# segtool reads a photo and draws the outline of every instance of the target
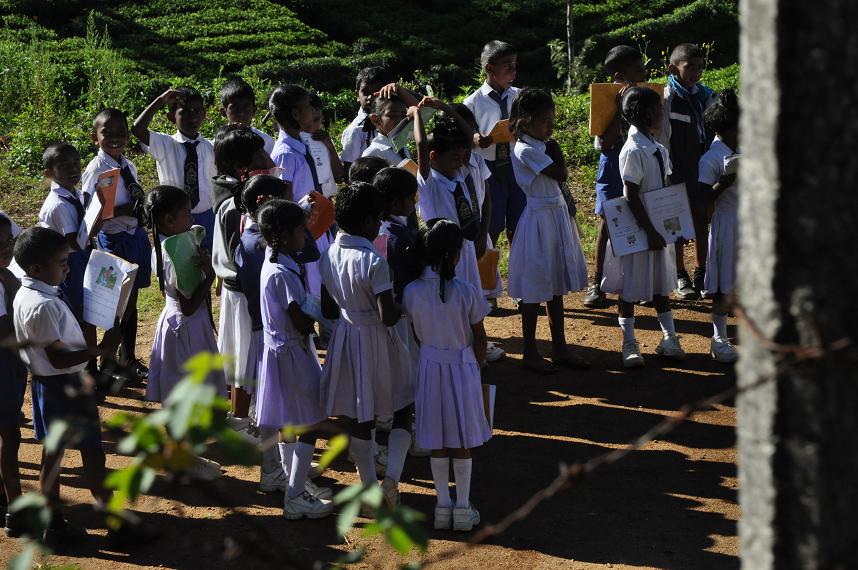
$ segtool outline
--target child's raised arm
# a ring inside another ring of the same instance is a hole
[[[338,154],[335,146],[328,132],[323,130],[312,133],[312,138],[323,143],[328,151],[331,169],[334,180],[337,184],[344,182],[346,177],[346,170]]]
[[[429,146],[422,117],[417,106],[413,106],[408,109],[408,116],[414,119],[414,136],[417,152],[417,158],[418,170],[423,179],[428,178],[430,171]]]
[[[414,93],[407,89],[394,83],[391,83],[384,86],[377,92],[372,97],[380,97],[384,99],[389,99],[394,96],[398,96],[405,103],[407,107],[418,105],[419,100]]]
[[[541,173],[561,183],[566,182],[569,175],[565,158],[559,144],[553,139],[549,139],[546,143],[546,152],[552,160],[552,164],[543,169]]]
[[[136,119],[131,129],[132,134],[144,145],[149,145],[149,126],[155,115],[159,111],[164,107],[172,104],[178,102],[182,95],[178,90],[171,89],[166,91],[150,103]]]

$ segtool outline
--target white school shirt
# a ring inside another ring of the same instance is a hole
[[[216,276],[222,279],[235,279],[237,273],[233,258],[234,252],[227,251],[227,243],[224,234],[224,221],[231,211],[235,211],[237,209],[234,198],[228,198],[222,202],[215,216],[214,232],[212,250],[212,265]]]
[[[494,90],[485,82],[480,88],[465,99],[464,103],[473,113],[477,122],[479,133],[488,134],[494,126],[501,118],[501,109],[497,102],[488,95]],[[507,106],[508,116],[513,102],[520,93],[520,89],[511,85],[501,96]],[[493,144],[486,148],[477,148],[473,150],[481,155],[485,160],[494,161],[496,157],[496,145]]]
[[[340,231],[331,247],[323,253],[320,262],[320,270],[322,282],[328,292],[341,308],[347,312],[362,313],[366,314],[375,311],[368,319],[380,321],[376,296],[393,288],[388,264],[380,255],[368,239]]]
[[[464,180],[463,169],[460,169],[454,179],[449,178],[434,169],[430,169],[429,179],[424,179],[422,174],[418,172],[418,200],[417,209],[422,220],[427,221],[436,218],[443,218],[459,224],[459,219],[454,194],[457,181],[461,186],[466,199],[470,204],[470,193]]]
[[[623,181],[639,185],[641,193],[663,188],[665,183],[661,176],[659,164],[654,153],[660,152],[664,163],[665,177],[671,175],[671,165],[668,152],[664,146],[637,129],[634,125],[629,130],[627,139],[621,150],[619,158],[620,171]]]
[[[0,216],[2,216],[9,220],[11,225],[11,230],[12,238],[15,239],[19,236],[22,230],[18,224],[7,214],[4,211],[0,210]]]
[[[363,128],[365,120],[367,120],[368,114],[363,109],[359,109],[357,115],[342,133],[341,138],[342,151],[340,157],[343,162],[348,163],[352,163],[362,156],[364,151],[369,146],[368,133]]]
[[[264,142],[264,149],[266,153],[270,155],[273,150],[275,142],[273,138],[267,133],[252,126],[251,125],[250,129],[262,138]]]
[[[471,326],[480,323],[491,309],[473,286],[463,279],[456,277],[445,283],[445,302],[440,300],[440,275],[427,266],[420,278],[406,286],[403,296],[403,309],[412,321],[415,332],[422,344],[441,349],[462,349],[473,346],[474,340]]]
[[[121,168],[127,165],[135,179],[138,178],[136,166],[122,155],[120,163],[100,148],[97,154],[86,167],[82,176],[81,187],[83,193],[90,196],[94,194],[99,174],[117,168]],[[133,216],[117,216],[111,219],[104,220],[102,228],[106,234],[116,234],[122,232],[134,234],[138,226],[138,219]],[[115,206],[122,206],[134,202],[123,179],[120,175],[115,198]]]
[[[725,167],[724,160],[735,153],[730,147],[726,145],[717,134],[708,151],[704,153],[699,162],[699,182],[712,187],[725,173]],[[714,203],[715,211],[735,214],[738,210],[738,182],[736,182],[721,193]]]
[[[312,139],[312,133],[300,132],[300,138],[309,149],[314,162],[318,180],[324,196],[329,197],[333,196],[337,191],[337,187],[332,170],[331,157],[327,146],[323,142]]]
[[[545,142],[526,135],[522,134],[513,147],[511,155],[513,170],[517,183],[527,197],[540,198],[549,198],[561,194],[559,182],[553,178],[541,173],[544,169],[553,164],[553,160],[547,155]]]
[[[180,131],[170,135],[149,130],[149,145],[141,145],[144,151],[150,154],[156,162],[158,176],[160,185],[169,185],[184,189],[184,165],[187,153],[183,143],[188,142],[199,142],[197,146],[199,199],[199,203],[192,210],[193,215],[212,210],[213,204],[213,194],[212,179],[217,175],[214,159],[214,150],[212,144],[199,133],[195,139],[186,138]]]
[[[21,357],[34,376],[52,376],[82,371],[86,366],[86,362],[64,369],[58,369],[53,367],[47,357],[45,347],[58,340],[70,351],[86,349],[86,342],[79,324],[67,304],[60,299],[58,288],[26,276],[21,279],[21,286],[13,302],[13,310],[16,340],[21,344],[28,344],[20,350]]]
[[[275,164],[283,169],[280,175],[281,179],[290,182],[292,186],[293,201],[297,203],[312,192],[315,188],[312,173],[306,159],[307,147],[302,141],[293,137],[281,130],[272,153],[272,159]]]
[[[471,152],[468,164],[463,167],[463,177],[470,174],[474,183],[476,193],[480,212],[482,212],[482,207],[485,200],[486,190],[486,182],[492,175],[483,157],[477,153]]]
[[[403,148],[405,157],[404,157],[394,150],[393,145],[389,137],[381,133],[377,133],[375,137],[367,148],[363,152],[362,157],[375,156],[383,159],[392,167],[394,167],[407,158],[411,158],[410,154],[407,148]]]
[[[63,235],[73,234],[77,235],[82,220],[79,220],[76,208],[63,197],[76,199],[83,205],[81,193],[75,189],[73,192],[52,181],[49,193],[44,202],[38,217],[40,226],[51,229]]]

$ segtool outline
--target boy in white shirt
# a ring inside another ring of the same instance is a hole
[[[273,149],[275,141],[269,134],[252,126],[252,121],[257,112],[256,97],[253,88],[241,78],[233,78],[226,82],[220,91],[219,98],[221,106],[220,114],[227,119],[230,124],[239,124],[248,127],[263,139],[265,152],[270,155]]]
[[[373,95],[386,85],[393,82],[393,76],[382,67],[374,66],[361,69],[357,76],[355,90],[355,98],[359,106],[358,114],[343,132],[341,138],[342,151],[341,160],[347,172],[352,163],[362,156],[376,134],[374,125],[368,118],[372,109]]]
[[[511,107],[520,90],[512,85],[517,73],[517,53],[511,44],[496,40],[486,43],[481,55],[481,64],[486,74],[486,80],[480,89],[465,98],[464,103],[473,113],[480,131],[474,135],[477,153],[484,158],[492,173],[492,217],[488,232],[495,245],[501,232],[506,230],[507,240],[511,243],[515,228],[526,203],[525,195],[516,182],[512,170],[509,143],[494,144],[492,138],[479,133],[489,133],[498,121],[509,118]]]
[[[394,167],[406,159],[411,158],[407,148],[394,149],[393,143],[388,135],[406,117],[409,108],[417,105],[418,101],[410,91],[394,84],[384,86],[372,103],[372,113],[369,117],[377,133],[368,147],[363,153],[363,157],[376,156],[387,161],[389,166]]]
[[[40,490],[55,510],[44,538],[46,543],[56,543],[75,535],[55,506],[59,503],[60,480],[54,473],[62,459],[65,446],[77,448],[82,456],[84,481],[98,503],[105,504],[111,497],[103,484],[106,472],[97,405],[83,385],[80,375],[89,360],[114,353],[120,339],[119,328],[109,329],[98,347],[88,348],[77,320],[58,288],[68,273],[68,246],[64,236],[48,228],[32,227],[21,233],[14,247],[14,256],[19,266],[26,272],[13,304],[16,341],[25,347],[19,353],[32,374],[33,423],[36,441],[45,441],[53,419],[71,419],[76,428],[76,443],[70,446],[68,441],[56,452],[44,452],[40,476]]]
[[[211,252],[214,226],[213,197],[212,179],[216,174],[213,145],[199,133],[207,112],[201,94],[192,88],[169,89],[153,101],[135,120],[132,131],[147,152],[155,159],[160,184],[178,187],[185,190],[191,200],[194,223],[205,228],[207,233],[201,246]],[[166,117],[177,126],[177,132],[172,135],[152,131],[148,128],[156,113],[166,106],[168,110]]]

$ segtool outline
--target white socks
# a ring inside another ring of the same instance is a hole
[[[472,468],[472,458],[462,459],[453,458],[453,468],[456,486],[456,508],[467,508],[470,504],[469,498]]]
[[[404,465],[411,442],[411,436],[410,432],[404,429],[396,428],[389,433],[388,450],[388,463],[386,473],[386,477],[398,482],[401,477]]]
[[[712,315],[712,320],[714,332],[714,337],[721,337],[725,339],[727,338],[727,314],[717,314],[713,312]]]
[[[295,442],[282,442],[277,444],[281,460],[281,466],[285,474],[287,481],[289,481],[294,451],[296,444]]]
[[[623,343],[635,341],[636,340],[634,327],[635,323],[635,317],[619,317],[618,319],[620,327],[623,333]]]
[[[665,338],[673,336],[676,336],[673,314],[672,310],[665,311],[667,312],[657,314],[657,318]]]
[[[373,441],[351,437],[351,448],[353,452],[361,481],[361,483],[365,486],[378,484],[373,449]]]
[[[450,461],[448,457],[440,458],[430,457],[430,465],[437,496],[437,503],[439,507],[444,507],[448,508],[453,506],[449,490],[449,465]]]
[[[295,446],[293,454],[288,489],[288,497],[293,498],[299,496],[304,490],[310,468],[314,450],[314,445],[302,442],[298,442]]]

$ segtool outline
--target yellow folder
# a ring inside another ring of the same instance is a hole
[[[616,101],[616,97],[623,85],[615,83],[595,83],[590,85],[590,105],[589,132],[590,136],[602,136],[618,111]],[[648,88],[657,92],[663,100],[664,96],[664,84],[654,83],[638,83],[638,87]]]

